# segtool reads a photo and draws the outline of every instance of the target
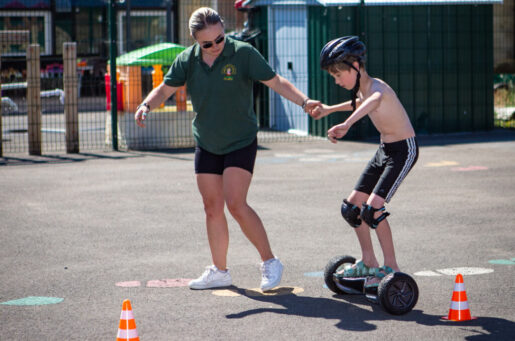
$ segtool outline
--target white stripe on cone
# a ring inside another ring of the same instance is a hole
[[[464,283],[455,283],[454,290],[456,292],[461,292],[465,291],[465,287]]]
[[[134,316],[132,310],[122,310],[120,318],[122,320],[130,320],[134,319]]]
[[[127,339],[137,338],[138,336],[138,334],[137,329],[123,330],[120,329],[119,328],[117,337],[123,339]]]
[[[451,304],[450,309],[455,310],[465,310],[469,309],[468,302],[468,301],[461,302],[451,301]]]

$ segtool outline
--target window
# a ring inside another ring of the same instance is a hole
[[[139,10],[137,11],[131,11],[131,29],[130,34],[131,46],[131,50],[159,43],[166,42],[166,11],[162,10],[143,11]],[[123,11],[118,11],[118,23],[119,55],[123,54],[127,52],[126,43],[127,38],[126,31],[126,13]]]
[[[104,38],[102,34],[102,25],[104,20],[102,8],[81,8],[76,14],[76,40],[78,44],[78,54],[99,54],[102,50],[102,44],[104,44]]]
[[[52,51],[51,22],[51,15],[49,11],[9,11],[0,13],[0,30],[16,31],[23,30],[29,31],[29,43],[34,44],[36,43],[40,45],[42,55],[50,55]],[[25,55],[27,46],[23,43],[16,41],[12,42],[8,41],[2,48],[2,56],[14,56]]]

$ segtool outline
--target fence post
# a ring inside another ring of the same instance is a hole
[[[1,99],[1,89],[0,91],[0,157],[3,157],[3,142],[2,119],[3,117]],[[1,44],[0,46],[0,71],[1,69]],[[1,87],[1,76],[0,78],[0,89]]]
[[[110,40],[109,49],[110,62],[111,88],[111,126],[112,146],[113,150],[118,151],[118,123],[117,110],[118,112],[117,103],[117,91],[116,68],[116,64],[117,48],[116,44],[117,40],[116,33],[116,0],[109,0],[108,12],[109,32],[109,42]]]
[[[67,153],[79,153],[79,138],[78,107],[78,87],[77,64],[76,42],[65,42],[63,45],[63,81],[65,97],[64,109],[66,132],[66,147]]]
[[[41,155],[42,148],[41,129],[41,99],[40,90],[41,86],[40,77],[40,46],[37,44],[30,44],[27,49],[27,98],[28,120],[28,133],[29,155]]]

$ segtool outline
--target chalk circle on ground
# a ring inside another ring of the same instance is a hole
[[[188,283],[193,279],[188,279],[180,278],[178,279],[172,279],[154,280],[148,281],[146,286],[148,287],[161,288],[180,287],[184,287],[188,286]]]
[[[242,296],[244,291],[244,295],[253,297],[270,296],[280,296],[294,294],[298,294],[304,292],[304,289],[299,287],[277,287],[277,288],[265,292],[261,291],[262,290],[258,288],[248,289],[236,289],[238,288],[233,289],[229,288],[230,289],[224,289],[214,290],[212,293],[213,295],[227,297],[235,297]]]
[[[490,273],[494,272],[494,270],[489,268],[467,267],[457,267],[455,268],[440,269],[436,270],[436,271],[445,275],[449,275],[454,276],[458,274],[467,275],[478,275]]]
[[[30,296],[23,298],[9,301],[0,303],[3,305],[20,306],[30,306],[45,305],[56,304],[60,303],[64,301],[64,298],[54,297],[40,297]]]
[[[115,283],[116,286],[121,287],[138,287],[142,284],[141,283],[140,281],[125,281],[123,282],[119,282]]]

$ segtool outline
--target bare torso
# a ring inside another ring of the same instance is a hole
[[[415,132],[412,126],[406,111],[392,88],[385,82],[377,78],[371,78],[372,82],[369,88],[363,93],[360,91],[358,95],[362,102],[376,92],[382,93],[381,100],[376,109],[367,114],[380,134],[382,142],[389,143],[403,140],[415,136]]]

